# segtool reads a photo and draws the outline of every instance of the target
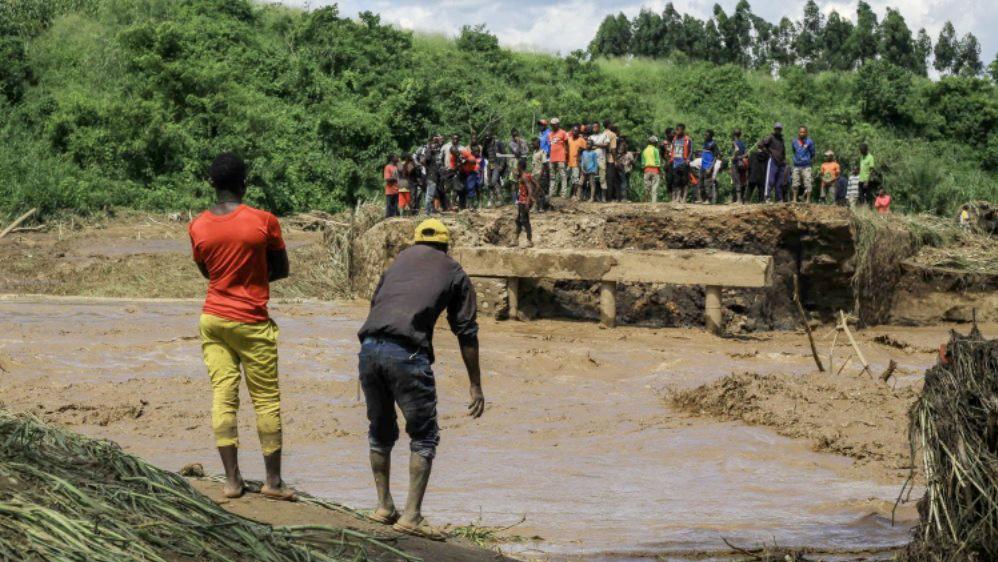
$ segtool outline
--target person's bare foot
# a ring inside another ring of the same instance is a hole
[[[264,496],[268,498],[283,501],[297,501],[298,498],[296,492],[292,488],[288,487],[283,482],[278,486],[272,486],[268,484],[264,484],[260,489],[260,493]]]
[[[432,526],[421,516],[409,517],[403,516],[392,527],[395,531],[414,536],[430,540],[439,541],[445,541],[448,536],[443,530]]]
[[[232,481],[227,480],[223,488],[223,497],[230,499],[235,499],[243,496],[246,490],[245,482],[240,478],[238,480]]]
[[[399,520],[400,515],[394,506],[379,507],[368,517],[373,521],[386,525],[394,525]]]

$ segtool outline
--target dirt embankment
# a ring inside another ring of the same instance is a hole
[[[953,228],[936,220],[925,224],[903,216],[885,218],[838,207],[803,205],[705,206],[689,205],[600,205],[565,203],[555,211],[532,216],[535,246],[543,248],[582,248],[650,250],[667,249],[714,249],[774,257],[774,286],[763,289],[727,289],[723,291],[724,321],[730,334],[769,329],[795,329],[800,325],[791,301],[792,275],[799,275],[804,306],[816,317],[828,320],[839,310],[855,313],[865,325],[897,321],[928,323],[941,321],[948,308],[920,316],[907,308],[926,293],[924,286],[911,283],[912,272],[904,264],[931,250],[947,251],[972,238],[980,251],[974,255],[960,254],[961,263],[979,264],[990,253],[998,253],[998,242],[966,233],[936,233]],[[332,252],[349,265],[351,289],[362,298],[370,295],[382,270],[408,244],[417,219],[372,220],[366,215],[345,243],[341,242]],[[620,283],[618,287],[618,321],[625,323],[656,326],[693,326],[703,324],[703,287]],[[598,318],[598,282],[521,280],[520,312],[528,317]],[[451,228],[456,246],[513,244],[515,229],[513,214],[505,208],[447,215],[443,219]],[[991,285],[998,286],[998,266],[975,272],[972,284],[959,268],[950,274],[966,284],[955,283],[934,293],[956,292],[965,308],[976,307],[982,312],[995,297]],[[476,283],[484,312],[503,319],[507,311],[504,286],[496,279],[477,279]],[[951,311],[946,319],[964,322],[963,316]],[[923,266],[928,272],[939,272],[939,266]],[[926,239],[940,247],[932,249]]]
[[[43,231],[11,234],[0,241],[0,294],[40,294],[140,298],[203,298],[207,284],[191,261],[186,216],[124,213],[113,217],[101,217],[88,222],[66,221],[46,224]],[[334,298],[345,296],[343,280],[337,278],[338,271],[332,262],[320,228],[325,223],[294,217],[281,220],[292,266],[292,277],[273,286],[272,296],[279,298]]]
[[[894,388],[866,376],[813,372],[802,376],[783,374],[760,375],[755,373],[733,374],[710,384],[687,390],[676,391],[668,397],[670,404],[689,413],[773,428],[781,435],[810,440],[815,451],[836,453],[855,459],[857,468],[872,464],[886,473],[895,471],[898,478],[904,478],[910,466],[909,451],[904,440],[896,437],[905,433],[907,421],[907,411],[918,395],[918,386],[905,386]]]

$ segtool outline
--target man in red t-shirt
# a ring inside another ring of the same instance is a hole
[[[396,155],[393,154],[388,156],[387,163],[383,170],[383,175],[385,182],[386,209],[385,216],[387,218],[399,216],[399,182],[398,159]]]
[[[550,162],[551,178],[549,186],[549,197],[560,196],[566,198],[571,195],[568,185],[568,175],[566,166],[569,138],[565,130],[560,128],[560,119],[554,117],[550,122],[551,132],[549,136],[550,148]]]
[[[194,261],[209,284],[199,324],[204,362],[208,369],[213,395],[212,424],[216,442],[226,474],[225,497],[240,497],[246,489],[238,465],[238,446],[237,415],[239,400],[240,366],[256,412],[257,428],[266,467],[266,478],[260,493],[275,499],[294,500],[296,493],[285,485],[281,477],[282,431],[278,377],[277,327],[268,314],[269,283],[288,277],[289,263],[278,220],[270,213],[244,205],[246,166],[236,155],[225,152],[216,158],[209,171],[210,180],[216,191],[216,204],[196,217],[189,226]]]

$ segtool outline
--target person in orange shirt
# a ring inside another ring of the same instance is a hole
[[[209,171],[210,180],[216,192],[216,204],[196,217],[189,226],[193,259],[201,273],[209,281],[199,325],[204,363],[207,367],[213,396],[211,418],[216,443],[225,472],[224,495],[229,498],[241,497],[246,488],[239,469],[237,417],[240,379],[244,377],[256,414],[257,430],[264,458],[266,478],[260,492],[271,499],[296,500],[295,492],[284,484],[281,475],[282,431],[277,347],[278,327],[271,319],[267,310],[270,283],[289,276],[289,260],[278,221],[271,213],[244,205],[246,167],[242,160],[230,153],[223,153],[214,160]]]
[[[890,195],[883,189],[880,189],[874,203],[874,207],[880,215],[886,215],[891,213],[890,207],[891,201]]]
[[[385,182],[385,188],[386,206],[385,217],[388,218],[399,216],[399,180],[398,157],[393,154],[388,156],[387,163],[383,170],[383,175]]]
[[[824,159],[820,169],[820,200],[832,203],[830,199],[834,198],[835,186],[838,179],[841,175],[841,169],[839,163],[835,161],[833,152],[830,150],[825,152]]]
[[[580,165],[580,159],[581,153],[587,148],[587,140],[580,133],[580,128],[577,126],[572,128],[568,145],[568,165],[571,187],[572,197],[576,200],[580,198],[583,176]]]
[[[550,169],[549,198],[559,195],[564,198],[569,196],[567,172],[566,168],[567,152],[569,137],[565,130],[560,128],[560,118],[554,118],[550,120],[551,131],[549,136],[550,150]]]

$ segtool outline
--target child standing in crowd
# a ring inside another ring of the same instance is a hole
[[[846,175],[840,175],[834,185],[834,200],[836,205],[841,206],[847,206],[848,204],[847,194],[850,181]]]
[[[873,156],[869,151],[867,143],[860,143],[859,150],[861,156],[859,168],[859,202],[865,204],[872,204],[874,199],[872,191],[871,178],[875,161]]]
[[[769,153],[761,141],[756,146],[755,150],[749,155],[749,166],[747,187],[743,199],[744,203],[752,203],[753,193],[758,193],[761,202],[765,200],[765,188],[767,180],[768,167],[769,163]]]
[[[397,155],[391,154],[388,158],[387,163],[383,170],[383,175],[385,182],[385,188],[386,206],[385,217],[388,218],[399,216],[399,211],[398,207],[399,201],[399,182],[398,159]]]
[[[802,193],[804,202],[810,202],[813,182],[812,171],[812,164],[814,160],[816,150],[813,142],[808,135],[808,128],[801,126],[798,132],[798,137],[792,141],[793,155],[793,164],[791,186],[791,202],[798,202],[798,193]]]
[[[586,149],[582,154],[582,161],[581,165],[584,178],[584,185],[588,186],[589,192],[590,202],[595,201],[597,189],[596,184],[599,171],[599,156],[592,141],[588,141]],[[582,195],[583,200],[585,195]]]
[[[586,149],[587,141],[582,135],[579,126],[572,127],[571,137],[568,144],[568,164],[570,176],[572,194],[573,200],[577,200],[581,197],[583,175],[581,171],[580,162],[582,152]]]
[[[703,202],[716,203],[717,199],[715,176],[715,166],[717,145],[714,139],[714,131],[709,129],[706,132],[700,160],[701,162],[699,176],[699,182],[698,197],[694,199]]]
[[[834,160],[834,153],[830,150],[825,152],[824,159],[820,169],[820,191],[819,202],[825,202],[834,197],[835,193],[835,187],[841,174],[839,163]]]
[[[521,231],[525,231],[527,239],[527,248],[532,247],[532,232],[529,215],[531,206],[535,201],[534,194],[540,191],[540,187],[535,180],[533,174],[527,172],[525,161],[521,160],[517,163],[518,177],[518,184],[516,202],[517,213],[515,234],[516,238],[512,246],[516,247],[519,246],[519,239]]]
[[[854,207],[856,204],[860,194],[860,187],[861,183],[860,178],[860,168],[854,168],[851,175],[848,180],[848,185],[846,195],[847,202],[850,207]]]
[[[744,202],[744,191],[747,183],[748,167],[747,151],[745,143],[741,139],[742,133],[740,129],[735,129],[732,134],[732,145],[730,173],[732,179],[733,203],[737,203]]]
[[[477,208],[477,197],[483,185],[482,176],[484,162],[481,158],[481,147],[476,146],[472,150],[473,162],[469,160],[466,164],[468,171],[465,186],[466,199],[468,208]]]
[[[399,173],[398,188],[398,211],[400,216],[407,216],[411,203],[411,191],[415,186],[414,175],[416,167],[411,154],[406,154]]]
[[[880,215],[886,215],[891,213],[890,207],[891,201],[891,197],[884,189],[880,189],[874,202],[874,206]]]
[[[643,171],[643,175],[645,194],[645,200],[649,200],[653,203],[658,203],[658,193],[660,182],[661,160],[661,154],[658,147],[659,139],[654,135],[648,138],[648,144],[641,154],[641,164]]]
[[[533,178],[542,178],[545,166],[547,165],[547,153],[542,146],[540,139],[534,139],[531,144],[532,148],[531,173]],[[543,212],[546,203],[542,189],[539,197],[535,197],[532,203],[538,212]]]

